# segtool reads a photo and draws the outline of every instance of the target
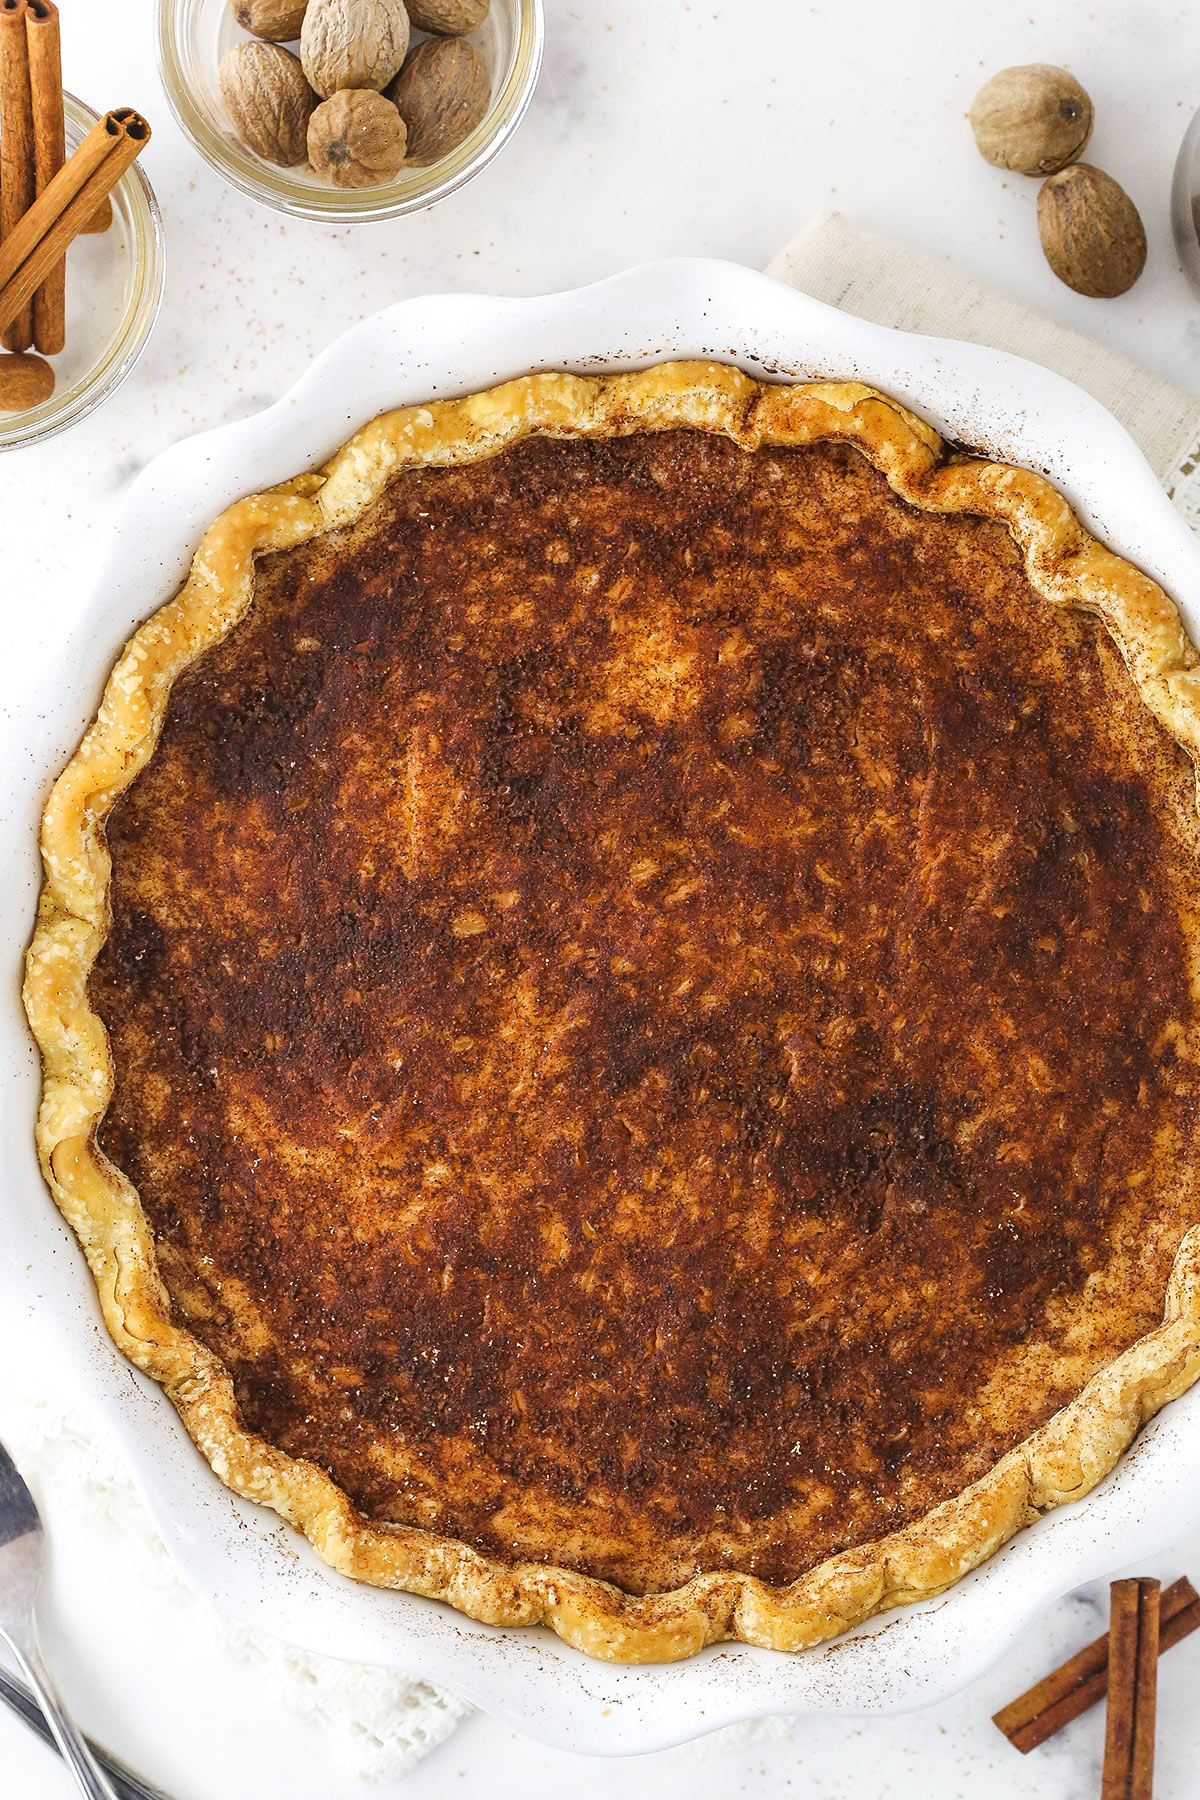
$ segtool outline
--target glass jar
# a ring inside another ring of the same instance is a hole
[[[1200,289],[1200,112],[1196,113],[1187,129],[1174,169],[1171,199],[1172,223],[1177,248],[1185,271],[1194,286]]]
[[[222,56],[234,43],[248,40],[235,21],[227,0],[159,0],[157,26],[160,70],[170,104],[178,122],[202,157],[231,183],[260,202],[296,216],[339,223],[394,218],[428,206],[460,188],[493,159],[515,131],[531,99],[541,63],[544,35],[543,0],[491,0],[488,18],[468,39],[481,51],[492,76],[492,99],[484,120],[456,149],[430,167],[403,167],[394,179],[365,189],[333,187],[305,166],[285,170],[256,155],[237,138],[220,96],[217,70]]]
[[[41,404],[18,413],[0,413],[0,449],[12,449],[42,441],[88,415],[115,391],[141,355],[153,328],[163,296],[165,265],[161,219],[153,192],[138,163],[129,168],[111,191],[113,219],[107,231],[77,236],[67,253],[66,338],[64,350],[50,360],[57,380],[53,394]],[[69,93],[63,93],[67,154],[74,150],[97,121],[98,115]]]

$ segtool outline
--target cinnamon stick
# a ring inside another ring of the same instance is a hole
[[[141,152],[151,135],[147,121],[128,108],[108,115],[64,167],[31,209],[31,216],[46,204],[43,217],[24,220],[8,245],[0,246],[0,333],[41,284],[49,270],[64,256],[67,248],[92,217],[96,209]],[[107,153],[100,156],[87,179],[62,206],[62,197],[75,189],[74,164],[103,128],[108,139]],[[15,269],[13,245],[26,252]]]
[[[26,27],[32,110],[36,191],[40,196],[65,162],[65,138],[59,17],[54,0],[26,0]],[[33,333],[36,349],[44,355],[58,354],[65,346],[65,292],[66,264],[64,259],[53,268],[33,297]]]
[[[26,0],[0,0],[0,245],[7,238],[35,199],[35,159],[26,24]],[[33,341],[32,306],[27,302],[12,315],[0,331],[0,340],[12,351],[26,351]]]
[[[1021,1753],[1028,1753],[1105,1697],[1108,1679],[1109,1638],[1106,1632],[993,1716],[995,1723]],[[1200,1595],[1188,1579],[1182,1577],[1161,1593],[1159,1650],[1161,1655],[1200,1627]]]
[[[95,125],[9,235],[0,242],[0,288],[4,287],[35,248],[70,202],[81,190],[125,134],[124,123],[115,112],[109,112]]]
[[[1152,1793],[1160,1607],[1159,1582],[1149,1577],[1111,1583],[1106,1739],[1100,1800],[1151,1800]]]

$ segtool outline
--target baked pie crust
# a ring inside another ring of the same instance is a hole
[[[111,676],[98,715],[51,794],[41,834],[46,877],[28,963],[24,1002],[44,1060],[44,1095],[36,1134],[45,1180],[87,1254],[109,1331],[128,1358],[164,1386],[195,1442],[223,1482],[289,1520],[336,1570],[358,1579],[443,1600],[479,1621],[508,1626],[544,1624],[587,1654],[630,1663],[680,1659],[724,1638],[793,1651],[831,1637],[882,1609],[941,1592],[1043,1512],[1085,1494],[1111,1469],[1143,1423],[1200,1374],[1200,1212],[1184,1125],[1147,1155],[1154,1180],[1173,1164],[1168,1283],[1154,1288],[1163,1321],[1083,1375],[1067,1402],[973,1479],[898,1528],[834,1551],[787,1580],[769,1580],[736,1562],[773,1569],[771,1546],[740,1552],[717,1529],[694,1560],[716,1564],[654,1589],[654,1557],[640,1564],[590,1555],[565,1525],[557,1553],[502,1555],[492,1542],[367,1513],[312,1457],[291,1454],[249,1427],[230,1367],[200,1335],[204,1323],[184,1280],[166,1280],[177,1254],[151,1226],[135,1185],[98,1143],[119,1073],[89,985],[113,923],[106,821],[155,754],[177,680],[230,637],[255,601],[257,561],[354,531],[399,476],[482,464],[535,438],[574,443],[678,433],[685,463],[693,433],[756,453],[826,446],[823,480],[845,480],[850,524],[862,481],[877,470],[902,505],[930,519],[967,519],[1007,534],[1033,594],[1048,604],[1045,629],[1081,610],[1101,618],[1146,709],[1193,761],[1200,753],[1200,669],[1173,602],[1154,582],[1096,542],[1042,477],[952,452],[922,420],[861,384],[761,385],[730,367],[681,362],[619,377],[529,376],[460,400],[402,408],[368,423],[321,469],[235,503],[206,532],[185,587],[134,635]],[[939,1179],[927,1117],[897,1125],[895,1099],[871,1115],[896,1166],[915,1157],[926,1174],[896,1173],[886,1204],[924,1210],[920,1181]],[[1180,956],[1193,1001],[1200,995],[1200,932],[1183,899]],[[1005,1341],[1007,1379],[1037,1382],[1036,1353],[1022,1366],[1019,1327]],[[1193,1068],[1195,1018],[1170,1025],[1179,1070]],[[1158,1279],[1133,1244],[1122,1251],[1127,1278]],[[1196,848],[1191,821],[1176,822],[1176,862]],[[1105,1304],[1103,1272],[1090,1276],[1095,1308]],[[849,1461],[857,1439],[849,1417],[842,1435]],[[657,479],[651,455],[638,479]]]

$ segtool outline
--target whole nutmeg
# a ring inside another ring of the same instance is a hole
[[[1077,163],[1046,179],[1039,192],[1037,211],[1039,232],[1045,255],[1054,273],[1073,290],[1091,297],[1115,297],[1127,291],[1139,277],[1146,261],[1147,245],[1142,221],[1131,199],[1113,178],[1089,164]]]
[[[376,185],[393,177],[405,161],[406,126],[394,104],[373,89],[339,91],[314,109],[308,128],[308,157],[315,171],[337,186],[355,188]]]
[[[459,36],[475,29],[487,18],[490,0],[411,0],[409,11],[413,25],[421,30],[445,36]]]
[[[96,208],[87,222],[82,228],[83,234],[99,234],[105,232],[111,227],[113,220],[113,210],[111,197],[106,195]]]
[[[1006,69],[990,79],[977,93],[969,114],[977,146],[986,160],[995,166],[1035,176],[1048,174],[1064,168],[1082,153],[1092,130],[1093,108],[1087,92],[1065,69],[1035,63]]]
[[[457,147],[484,118],[491,98],[491,82],[486,62],[474,46],[456,38],[429,38],[418,45],[407,57],[404,67],[387,91],[408,128],[407,161],[417,165],[433,164]]]
[[[306,160],[308,124],[316,99],[295,56],[276,44],[256,41],[236,44],[223,55],[218,70],[220,91],[241,141],[259,156],[281,167],[291,167]]]
[[[403,0],[308,0],[300,41],[301,62],[308,81],[320,96],[328,97],[340,90],[384,89],[403,64],[410,36],[409,16]]]
[[[238,25],[259,39],[274,42],[288,42],[299,38],[308,0],[230,0],[231,11]]]
[[[0,412],[15,412],[27,410],[42,403],[52,395],[55,385],[55,375],[49,364],[36,355],[25,353],[0,354]]]

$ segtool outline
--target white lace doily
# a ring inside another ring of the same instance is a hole
[[[1199,440],[1169,473],[1163,479],[1163,484],[1170,499],[1190,527],[1200,534],[1200,442]]]
[[[0,1404],[0,1434],[25,1474],[43,1491],[54,1494],[55,1507],[83,1521],[101,1518],[118,1530],[131,1577],[150,1587],[170,1591],[174,1604],[187,1608],[208,1638],[233,1659],[255,1665],[283,1705],[322,1728],[335,1759],[347,1773],[368,1779],[399,1775],[443,1741],[471,1709],[466,1703],[430,1683],[384,1669],[352,1664],[300,1650],[234,1620],[188,1585],[155,1530],[114,1446],[76,1414],[47,1399],[6,1394]]]

